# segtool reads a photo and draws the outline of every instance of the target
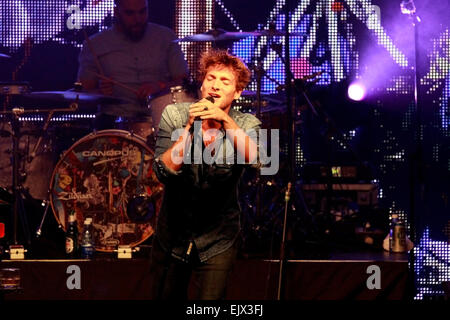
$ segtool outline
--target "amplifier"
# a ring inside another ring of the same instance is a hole
[[[339,184],[335,183],[331,185],[332,196],[331,194],[331,200],[336,201],[346,200],[349,202],[354,202],[361,206],[370,206],[378,204],[378,186],[374,184]],[[301,186],[305,200],[310,205],[315,205],[320,203],[322,199],[326,197],[326,192],[328,189],[328,184],[320,183],[322,184],[303,184]]]
[[[372,169],[366,164],[338,164],[326,165],[321,162],[311,162],[304,165],[301,174],[301,178],[304,183],[328,183],[328,181],[335,183],[348,183],[352,184],[369,183],[373,180]]]

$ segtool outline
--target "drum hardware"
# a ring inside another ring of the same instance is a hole
[[[12,125],[12,142],[13,146],[12,157],[12,189],[14,197],[13,210],[13,239],[14,245],[18,245],[17,236],[17,226],[19,218],[22,223],[23,232],[27,243],[30,245],[31,241],[28,229],[28,224],[25,212],[24,211],[24,206],[22,196],[23,192],[23,188],[19,179],[19,150],[20,128],[20,123],[18,119],[20,114],[23,114],[23,109],[19,108],[13,108],[12,111],[5,111],[0,114],[11,114],[12,116],[11,127]],[[8,252],[16,252],[11,250]],[[23,254],[23,250],[21,253]],[[12,259],[12,253],[11,256]]]
[[[290,54],[290,36],[302,36],[302,33],[291,34],[288,29],[290,12],[287,4],[284,8],[285,12],[285,31],[276,31],[273,23],[268,30],[257,31],[257,36],[264,36],[273,37],[280,36],[284,38],[284,56],[281,44],[271,43],[270,46],[276,53],[285,67],[285,89],[287,110],[286,114],[288,123],[287,130],[288,170],[288,179],[285,184],[285,207],[283,221],[283,231],[280,246],[279,263],[279,273],[277,289],[277,300],[283,299],[285,280],[285,268],[287,256],[287,248],[286,244],[287,232],[286,231],[288,219],[296,209],[296,201],[300,200],[301,203],[304,203],[301,193],[297,192],[295,185],[296,178],[295,177],[295,136],[296,128],[295,115],[296,95],[303,96],[311,110],[316,114],[315,108],[308,96],[309,95],[306,89],[305,84],[308,79],[301,79],[301,81],[294,81],[296,80],[291,69]],[[264,72],[261,67],[262,63],[258,61],[255,70],[259,84]],[[260,107],[256,115],[261,116]],[[305,216],[309,213],[306,209]],[[260,95],[257,100],[260,101]],[[316,77],[315,74],[311,79]]]
[[[143,167],[144,166],[140,165],[138,173],[136,194],[129,200],[127,207],[127,214],[131,221],[136,222],[146,222],[151,220],[155,215],[155,205],[154,201],[151,196],[144,192],[141,180]],[[159,194],[159,192],[156,193]]]
[[[271,78],[263,68],[261,59],[257,60],[254,66],[250,67],[253,71],[255,75],[256,81],[256,92],[245,91],[243,96],[251,96],[256,98],[255,104],[256,108],[256,117],[262,121],[262,113],[269,111],[268,103],[265,101],[263,101],[263,94],[265,99],[267,98],[267,95],[262,92],[262,80],[264,76],[274,83],[279,84],[277,80]],[[258,169],[256,179],[256,217],[259,218],[262,216],[262,180],[260,175],[260,171]],[[264,107],[264,110],[261,109]]]
[[[265,73],[263,68],[261,59],[258,60],[253,70],[255,74],[257,87],[256,94],[256,100],[257,104],[256,108],[256,117],[261,120],[262,97],[262,79]],[[256,217],[262,217],[262,188],[260,170],[257,170],[257,174],[256,181],[257,181],[256,188]]]
[[[83,90],[83,86],[81,82],[75,82],[74,85],[73,91],[78,92],[82,92]]]
[[[0,53],[0,58],[9,59],[11,58],[11,56],[4,54]]]
[[[28,82],[0,82],[0,95],[22,95],[28,93],[29,93],[30,87]]]
[[[12,137],[12,176],[13,206],[13,239],[14,245],[18,245],[18,224],[20,219],[24,235],[25,241],[29,246],[31,243],[31,238],[28,226],[28,222],[23,201],[23,197],[30,198],[28,191],[23,187],[21,178],[22,176],[19,171],[19,161],[20,157],[19,142],[21,135],[20,129],[21,125],[19,119],[20,116],[26,113],[49,113],[44,128],[44,133],[47,128],[52,115],[58,110],[52,109],[47,110],[43,109],[27,110],[20,108],[12,108],[12,111],[4,111],[0,112],[0,115],[11,115],[11,126],[12,132],[8,134]],[[27,162],[31,162],[36,153],[38,145],[33,150],[33,154],[30,158],[26,155]],[[63,109],[58,111],[74,111],[74,105],[69,109]],[[39,146],[43,140],[39,140]],[[42,139],[42,134],[40,136]]]
[[[219,28],[210,30],[204,33],[191,35],[183,38],[174,40],[174,42],[206,42],[210,41],[214,42],[219,41],[235,41],[240,40],[246,38],[250,36],[261,37],[263,36],[268,37],[274,37],[297,36],[304,36],[308,34],[295,32],[287,33],[284,31],[275,30],[273,25],[271,28],[267,30],[260,30],[248,32],[230,32]]]
[[[173,100],[172,101],[173,103],[177,103],[177,99],[176,98],[175,93],[179,93],[183,91],[184,90],[183,86],[175,86],[170,88],[170,92],[172,95]]]
[[[24,248],[23,245],[10,245],[8,250],[5,250],[6,253],[9,253],[10,257],[10,260],[24,260],[25,258],[25,254],[27,251],[28,250]]]
[[[213,29],[204,33],[196,34],[179,39],[174,40],[174,42],[196,42],[219,41],[226,41],[232,40],[230,41],[240,40],[252,35],[252,32],[229,32],[223,29]]]
[[[263,249],[261,245],[262,241],[273,240],[276,232],[275,228],[278,223],[278,212],[278,208],[272,207],[278,202],[278,197],[271,199],[267,196],[266,191],[270,189],[273,194],[279,195],[282,190],[275,185],[265,179],[260,175],[260,171],[258,169],[247,186],[248,190],[241,195],[241,199],[244,199],[243,203],[244,211],[244,222],[243,226],[244,232],[244,247],[251,250],[256,243],[258,250]],[[250,107],[250,113],[254,114],[260,121],[264,123],[263,114],[281,110],[278,106],[273,106],[272,101],[278,104],[283,104],[283,114],[286,108],[284,102],[278,99],[272,94],[262,92],[262,78],[266,77],[270,80],[278,84],[278,82],[268,77],[266,72],[262,67],[261,61],[257,61],[255,66],[248,67],[254,72],[256,81],[256,91],[250,91],[244,90],[241,95],[243,102],[238,100],[233,103],[235,109]],[[244,100],[255,99],[254,101],[248,102]]]
[[[24,94],[28,93],[30,89],[29,83],[27,82],[18,82],[14,81],[12,82],[0,82],[0,96],[5,96],[5,98],[3,102],[3,111],[5,111],[9,109],[12,104],[12,101],[18,97],[22,96]]]
[[[138,222],[146,222],[150,220],[154,217],[155,213],[155,207],[154,200],[150,196],[145,193],[141,193],[133,196],[129,201],[127,207],[127,214],[131,221]]]
[[[0,115],[5,114],[11,114],[15,113],[19,115],[19,116],[23,114],[37,114],[42,113],[69,112],[74,112],[78,110],[78,104],[76,103],[71,103],[69,107],[67,108],[60,108],[54,109],[56,108],[44,109],[35,109],[17,108],[13,108],[12,111],[8,111],[0,112]]]
[[[30,162],[36,157],[36,153],[40,146],[42,142],[43,136],[46,132],[49,124],[54,112],[52,109],[51,111],[49,111],[48,115],[44,123],[44,125],[42,130],[42,134],[40,135],[39,136],[38,140],[35,145],[32,151],[30,156],[28,157],[27,161]],[[76,107],[75,105],[72,107]]]
[[[309,210],[298,184],[297,184],[295,148],[296,142],[297,123],[295,116],[305,109],[309,109],[314,116],[320,118],[327,126],[329,143],[334,138],[332,132],[339,132],[328,115],[311,100],[308,88],[308,84],[314,84],[319,81],[318,77],[323,73],[322,71],[316,72],[301,78],[295,78],[291,69],[290,52],[289,54],[290,43],[289,35],[285,32],[284,39],[285,37],[284,46],[280,44],[272,44],[271,47],[276,53],[285,67],[285,85],[277,89],[284,89],[286,96],[287,114],[287,133],[288,167],[289,171],[286,185],[293,188],[290,193],[286,193],[286,205],[287,211],[284,216],[283,226],[286,226],[289,218],[296,218],[303,226],[304,233],[309,235],[317,230],[317,222]],[[283,296],[286,279],[286,264],[288,245],[286,237],[287,233],[283,232],[280,249],[280,259],[277,295],[278,300],[283,299]],[[332,190],[331,177],[331,169],[327,173],[327,195],[329,196]],[[289,10],[286,5],[285,22],[286,29],[289,24]],[[297,108],[298,100],[303,99],[305,107]],[[296,246],[301,247],[307,244],[303,236],[301,237],[303,242]],[[325,212],[329,215],[329,201],[327,201]],[[346,146],[356,155],[350,146],[346,142]],[[295,211],[299,211],[297,217],[295,217]],[[332,155],[328,155],[329,162]],[[284,57],[283,54],[283,46],[284,48]],[[331,147],[326,149],[331,150]]]
[[[119,245],[117,249],[114,250],[114,252],[117,252],[119,260],[120,259],[131,259],[132,257],[132,253],[140,251],[140,249],[139,247],[135,247],[133,248],[129,246],[125,245]]]
[[[77,108],[82,107],[86,105],[111,104],[123,104],[128,102],[123,99],[94,93],[71,91],[42,91],[40,92],[33,92],[22,95],[26,99],[30,99],[34,101],[38,101],[54,103],[75,103],[77,106]],[[75,106],[71,106],[71,110],[75,109]]]
[[[296,32],[291,32],[287,33],[286,31],[275,30],[275,29],[270,28],[266,30],[261,30],[250,32],[246,32],[248,33],[252,36],[261,37],[287,37],[285,36],[293,37],[297,37],[304,36],[308,35],[306,33]]]
[[[46,207],[45,208],[44,213],[39,226],[36,232],[36,237],[40,237],[42,233],[42,230],[43,224],[47,215],[48,210],[50,206],[49,196],[48,195],[47,200],[42,201],[42,205]]]

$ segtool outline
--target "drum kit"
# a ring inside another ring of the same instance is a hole
[[[45,211],[36,235],[40,235],[44,220],[50,206],[60,227],[64,229],[68,222],[69,213],[75,211],[80,228],[86,217],[91,217],[96,231],[95,245],[98,251],[112,252],[120,245],[137,246],[153,234],[163,194],[163,188],[152,170],[154,154],[146,139],[155,129],[130,125],[123,130],[115,129],[90,132],[59,154],[59,159],[55,159],[49,128],[53,115],[59,112],[76,114],[84,110],[92,110],[92,106],[126,103],[123,99],[81,91],[78,83],[73,90],[30,92],[28,83],[0,83],[0,98],[4,105],[0,120],[0,201],[9,202],[13,208],[14,226],[14,244],[18,243],[18,225],[20,221],[25,232],[27,219],[22,201],[27,198],[43,200]],[[261,92],[261,76],[265,70],[255,69],[259,75],[257,92],[243,91],[241,106],[260,117],[265,113],[286,112],[286,99]],[[273,29],[251,32],[228,32],[220,29],[175,40],[175,42],[211,42],[239,40],[248,36],[269,37],[302,36],[296,33],[288,34]],[[194,97],[181,87],[172,87],[170,92],[152,97],[148,104],[148,109],[163,109],[167,104],[179,102],[194,101]],[[23,117],[29,114],[45,114],[43,125],[24,125]],[[14,105],[16,101],[30,101],[37,105],[53,105],[46,109],[25,108]],[[9,59],[8,55],[0,54],[0,59]],[[24,237],[29,244],[30,235]],[[70,125],[64,130],[71,131]],[[67,106],[54,108],[54,105]]]
[[[37,234],[41,235],[44,220],[50,206],[60,227],[65,230],[68,220],[69,213],[74,211],[81,229],[84,218],[91,217],[95,231],[95,243],[97,251],[112,252],[120,245],[133,247],[144,241],[153,234],[157,217],[161,203],[163,188],[152,171],[153,151],[146,143],[145,137],[132,131],[113,129],[92,132],[77,141],[65,151],[61,152],[59,160],[55,160],[55,133],[60,125],[50,126],[54,114],[59,112],[72,113],[82,112],[93,105],[124,104],[122,99],[92,93],[72,91],[52,91],[30,92],[26,83],[0,83],[0,97],[4,104],[4,109],[0,113],[0,126],[1,130],[0,145],[0,196],[4,204],[9,204],[13,212],[11,240],[17,246],[20,225],[24,241],[30,246],[31,240],[25,202],[32,200],[42,201],[45,210]],[[16,107],[17,102],[32,101],[34,105],[70,105],[66,108],[31,108]],[[39,124],[31,124],[24,120],[30,114],[43,116]],[[68,131],[72,130],[72,124],[61,129]]]

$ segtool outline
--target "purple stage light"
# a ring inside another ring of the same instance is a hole
[[[353,100],[358,101],[364,100],[366,88],[360,83],[353,83],[349,86],[348,91],[348,97]]]

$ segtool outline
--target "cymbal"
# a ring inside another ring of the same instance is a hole
[[[245,33],[250,35],[248,36],[264,36],[271,37],[280,36],[282,37],[287,35],[291,36],[303,36],[307,35],[306,33],[294,32],[289,33],[287,34],[286,31],[282,31],[278,30],[269,29],[267,30],[260,30],[251,32],[247,32]]]
[[[10,59],[11,57],[11,56],[4,54],[0,53],[0,58]]]
[[[207,33],[196,34],[179,39],[174,40],[174,42],[200,42],[215,41],[236,40],[240,40],[252,35],[251,33],[245,32],[229,32],[222,29],[213,29],[206,32]]]
[[[280,36],[285,36],[287,32],[271,29],[265,30],[261,30],[249,32],[231,32],[221,29],[213,29],[204,33],[191,35],[183,38],[174,40],[174,42],[204,42],[211,41],[240,40],[250,36],[254,36],[258,37],[263,36],[271,37]],[[303,36],[308,35],[305,33],[293,32],[288,34],[290,36]]]
[[[85,92],[69,91],[42,91],[38,92],[32,92],[23,96],[28,99],[32,99],[40,101],[64,102],[71,103],[75,102],[78,103],[103,104],[123,104],[128,102],[126,100],[110,96],[92,93]]]

